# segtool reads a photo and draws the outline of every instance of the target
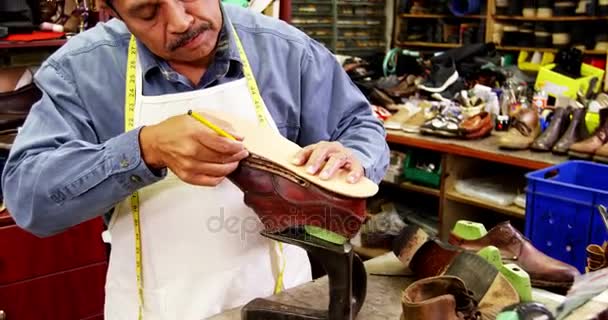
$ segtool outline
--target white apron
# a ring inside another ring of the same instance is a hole
[[[216,187],[204,187],[185,184],[170,171],[164,180],[139,190],[143,269],[144,305],[143,320],[196,320],[208,318],[227,309],[242,305],[257,297],[266,297],[273,294],[279,267],[276,243],[259,235],[261,225],[255,213],[243,203],[243,193],[227,179]],[[139,60],[137,60],[136,83],[135,126],[154,124],[175,115],[185,115],[189,109],[231,111],[236,115],[256,120],[254,105],[245,78],[206,89],[159,96],[142,96],[142,76]],[[118,205],[108,227],[107,237],[111,243],[111,252],[106,284],[105,320],[134,320],[138,318],[138,299],[136,275],[134,225],[128,198]],[[283,244],[284,274],[284,288],[292,287],[311,280],[311,268],[306,252],[299,247]],[[278,130],[270,114],[264,105],[268,125]]]

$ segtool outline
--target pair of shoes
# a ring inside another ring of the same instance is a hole
[[[400,232],[393,242],[393,252],[403,264],[407,267],[419,278],[431,278],[441,276],[454,276],[463,282],[473,299],[478,302],[478,309],[484,319],[495,319],[500,310],[509,305],[520,302],[518,293],[509,282],[499,271],[496,267],[479,255],[440,241],[439,239],[432,237],[417,225],[409,225]],[[427,319],[427,318],[415,318],[411,319]]]
[[[587,109],[579,105],[575,106],[561,107],[556,108],[551,116],[550,124],[540,136],[532,144],[531,149],[537,151],[543,151],[547,152],[552,150],[554,154],[562,155],[566,154],[572,145],[582,140],[586,139],[589,135],[585,121]]]
[[[511,225],[509,221],[504,221],[493,228],[480,238],[474,239],[465,239],[457,235],[452,231],[449,237],[449,243],[469,251],[477,252],[488,246],[494,246],[499,249],[502,257],[506,263],[513,263],[517,265],[529,274],[532,286],[541,288],[566,290],[571,287],[576,276],[580,274],[577,268],[548,256],[534,247],[522,234]]]
[[[415,94],[418,90],[417,85],[423,82],[423,77],[418,77],[414,75],[406,75],[397,85],[390,87],[382,89],[386,93],[391,97],[396,98],[407,98]]]
[[[459,106],[451,105],[443,107],[443,110],[434,117],[426,121],[420,128],[420,132],[424,134],[436,135],[444,137],[456,137],[460,135],[460,125],[464,119],[461,108]]]
[[[528,149],[541,132],[539,116],[535,108],[520,109],[511,119],[510,127],[505,135],[501,136],[498,140],[498,147],[505,149],[519,150]]]

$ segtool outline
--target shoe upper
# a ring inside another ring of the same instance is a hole
[[[578,270],[570,265],[548,256],[537,249],[517,230],[507,221],[504,221],[493,228],[484,237],[474,240],[465,240],[451,233],[449,242],[454,245],[458,246],[467,250],[478,251],[485,247],[492,245],[499,249],[503,258],[508,261],[513,261],[523,269],[530,275],[531,279],[564,284],[571,284],[576,276],[580,274]]]
[[[244,202],[256,213],[267,232],[278,232],[293,227],[298,227],[308,225],[316,226],[338,234],[350,240],[360,229],[366,218],[366,202],[364,198],[349,198],[321,188],[305,180],[294,173],[259,156],[252,155],[241,161],[240,165],[228,178],[244,192]]]

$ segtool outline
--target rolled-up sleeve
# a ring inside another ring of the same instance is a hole
[[[373,115],[369,102],[351,80],[333,55],[316,41],[312,41],[302,62],[301,133],[299,140],[300,145],[306,145],[322,141],[339,141],[345,146],[351,148],[363,165],[366,177],[377,183],[381,181],[387,171],[389,160],[389,148],[386,141],[386,132],[381,122]]]
[[[120,201],[138,189],[162,179],[167,172],[154,173],[147,166],[141,156],[139,141],[140,128],[118,135],[101,143],[86,109],[85,103],[78,93],[77,84],[68,72],[49,59],[36,74],[35,82],[44,94],[32,108],[13,145],[2,175],[2,186],[5,205],[18,225],[38,236],[49,236],[108,212]]]

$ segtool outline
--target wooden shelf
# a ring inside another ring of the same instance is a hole
[[[59,47],[63,45],[67,42],[67,39],[56,39],[54,40],[48,40],[26,41],[22,42],[6,41],[0,41],[0,49],[24,48],[45,47]]]
[[[479,207],[484,208],[501,213],[507,215],[519,218],[525,218],[525,209],[518,207],[514,205],[504,206],[497,205],[487,201],[478,199],[461,194],[454,190],[447,190],[446,193],[446,198],[450,200]]]
[[[440,190],[429,187],[424,186],[415,184],[411,182],[408,182],[394,183],[386,181],[381,182],[386,185],[407,190],[421,193],[437,197],[441,196],[440,195]]]
[[[424,136],[417,134],[411,134],[396,130],[387,129],[387,141],[389,142],[411,147],[419,148],[484,160],[500,163],[536,170],[560,163],[569,159],[564,156],[557,156],[547,152],[535,152],[528,150],[515,151],[498,149],[497,144],[497,139],[504,132],[495,132],[489,137],[483,139],[470,141],[429,136]]]
[[[431,42],[411,41],[401,41],[397,42],[398,47],[399,46],[403,46],[422,47],[445,48],[456,48],[461,46],[461,44],[449,43],[435,43]]]
[[[541,17],[535,17],[513,16],[500,16],[496,15],[493,19],[500,20],[527,21],[546,22],[556,22],[579,21],[604,21],[608,20],[608,17],[582,16],[558,16],[545,18]]]
[[[362,6],[380,6],[384,7],[386,3],[382,2],[378,2],[360,1],[337,1],[337,5],[343,5]]]
[[[554,53],[558,51],[558,49],[548,48],[541,48],[527,47],[505,46],[497,46],[498,51],[499,50],[510,51],[531,51],[550,52],[554,52]],[[584,50],[584,54],[597,55],[604,55],[608,54],[608,51],[600,50]]]
[[[484,19],[487,17],[480,15],[473,15],[459,16],[444,14],[400,14],[401,19],[402,18],[409,18],[430,19],[452,18],[461,19]]]

